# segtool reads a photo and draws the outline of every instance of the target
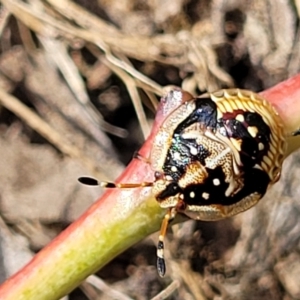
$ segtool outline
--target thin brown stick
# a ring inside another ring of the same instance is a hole
[[[116,75],[120,77],[126,86],[133,104],[134,108],[136,112],[137,116],[144,138],[145,140],[149,134],[150,130],[150,128],[143,108],[141,99],[140,98],[135,81],[133,78],[121,69],[111,64],[110,65],[111,70],[116,74]]]
[[[174,280],[174,281],[158,294],[150,300],[162,300],[166,299],[172,295],[180,286],[180,281],[178,280]]]
[[[131,300],[133,299],[124,294],[114,289],[107,284],[101,279],[93,274],[86,279],[86,283],[87,282],[98,289],[99,290],[108,295],[111,299],[127,300]]]
[[[104,180],[108,180],[105,175],[96,168],[94,162],[88,158],[86,156],[82,151],[75,146],[70,144],[66,137],[61,135],[34,112],[22,103],[18,99],[11,95],[7,93],[2,89],[0,87],[0,103],[9,110],[26,122],[29,126],[40,134],[44,137],[61,151],[65,154],[78,160],[96,177]]]
[[[124,129],[114,126],[106,122],[101,114],[95,107],[91,102],[87,93],[85,86],[81,77],[78,72],[78,70],[70,57],[67,52],[66,46],[62,42],[55,40],[39,36],[39,38],[43,45],[54,62],[63,75],[74,95],[76,99],[83,107],[88,113],[93,122],[94,122],[99,126],[105,131],[114,135],[121,137],[126,137],[127,133]]]
[[[82,26],[83,28],[92,29],[100,33],[110,34],[114,34],[118,33],[118,29],[92,14],[83,8],[72,1],[66,0],[46,0],[56,11],[60,12],[63,16],[68,18],[73,21],[73,20],[78,24]],[[80,16],[80,18],[77,17]]]
[[[0,10],[0,36],[2,36],[4,28],[6,27],[8,21],[10,16],[11,16],[11,13],[5,8],[7,7],[2,6]]]

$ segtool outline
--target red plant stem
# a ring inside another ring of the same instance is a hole
[[[151,195],[150,187],[127,190],[113,189],[109,190],[76,221],[71,225],[47,246],[36,255],[26,266],[0,286],[0,299],[4,300],[37,299],[58,299],[72,290],[86,277],[96,271],[119,253],[149,234],[157,230],[163,217],[164,211],[158,205]],[[300,123],[300,74],[262,93],[264,97],[272,103],[283,118],[287,131],[295,131]],[[153,171],[147,163],[134,159],[128,166],[118,181],[128,182],[153,181]],[[158,111],[153,129],[151,134],[139,152],[143,157],[148,157],[154,137],[160,125],[169,111],[163,103]]]
[[[300,74],[295,76],[261,93],[261,95],[267,99],[275,108],[281,117],[284,123],[287,132],[291,132],[296,130],[300,128],[299,116],[300,112],[299,110],[300,94]]]
[[[300,129],[300,74],[299,74],[285,81],[280,83],[273,87],[267,90],[262,92],[261,95],[272,104],[282,118],[287,136],[296,131]],[[288,146],[287,155],[300,148],[300,140],[299,136],[292,138],[288,138]]]
[[[152,196],[150,188],[137,188],[133,189],[111,189],[106,191],[77,221],[72,224],[34,257],[25,267],[0,286],[0,299],[31,299],[58,299],[72,290],[89,275],[95,272],[119,253],[148,235],[158,230],[164,213]],[[153,181],[154,177],[150,165],[135,158],[128,166],[118,181],[123,182],[130,182]],[[154,137],[161,123],[173,107],[169,105],[161,105],[161,109],[157,112],[156,119],[151,134],[138,153],[148,159]]]

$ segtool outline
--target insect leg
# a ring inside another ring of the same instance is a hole
[[[166,214],[162,222],[157,249],[157,270],[160,277],[162,277],[165,275],[166,269],[164,257],[164,241],[169,223],[173,220],[176,214],[176,212],[175,208],[170,208]]]

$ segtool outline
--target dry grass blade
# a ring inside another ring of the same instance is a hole
[[[163,87],[158,84],[139,72],[131,66],[126,63],[125,62],[118,59],[114,56],[112,55],[108,49],[104,49],[108,47],[106,47],[98,43],[97,45],[105,52],[107,60],[114,65],[125,71],[137,80],[137,82],[141,82],[143,87],[148,90],[160,96],[164,95],[163,94]]]
[[[295,0],[294,2],[297,9],[298,17],[300,17],[300,0]]]
[[[203,279],[200,274],[195,274],[197,273],[193,272],[189,266],[187,261],[183,261],[177,262],[176,260],[172,260],[170,263],[172,270],[172,276],[173,280],[179,279],[180,280],[184,283],[187,288],[192,294],[194,298],[194,299],[201,300],[207,300],[207,299],[204,292],[201,287],[201,283]]]
[[[23,120],[33,129],[43,136],[51,143],[57,147],[61,151],[65,154],[79,160],[87,169],[89,169],[94,176],[103,177],[103,174],[99,172],[95,166],[94,162],[87,157],[83,152],[74,145],[71,145],[66,139],[66,137],[62,136],[47,123],[35,113],[25,105],[21,103],[18,99],[7,93],[2,89],[0,89],[0,103],[9,110],[18,116]]]
[[[300,28],[298,27],[295,38],[294,43],[293,49],[291,54],[289,63],[288,68],[288,73],[290,77],[295,75],[299,72],[300,54],[299,50],[300,48]],[[300,11],[300,0],[299,1],[299,13]]]
[[[144,110],[142,104],[137,88],[135,80],[132,77],[122,70],[111,64],[110,66],[111,70],[119,76],[125,84],[126,86],[134,106],[138,119],[143,134],[145,140],[149,134],[150,130]]]
[[[48,53],[59,70],[60,70],[72,91],[75,97],[90,117],[97,127],[99,126],[105,131],[114,135],[121,137],[126,137],[128,133],[124,129],[114,126],[104,121],[103,117],[90,101],[84,84],[81,76],[79,75],[78,70],[67,52],[66,45],[59,41],[42,37],[43,36],[39,36],[39,38]]]
[[[129,73],[143,82],[149,81],[149,79],[139,73],[133,68],[131,68],[124,63],[117,60],[108,51],[116,51],[125,55],[131,57],[144,61],[156,61],[175,66],[182,66],[188,63],[193,63],[192,59],[194,50],[189,49],[180,36],[169,34],[159,35],[152,37],[139,36],[137,37],[124,34],[120,31],[115,31],[114,34],[110,34],[110,30],[106,30],[106,23],[100,22],[101,24],[86,26],[86,22],[80,23],[80,18],[75,19],[83,28],[76,27],[58,18],[55,19],[42,12],[36,14],[29,5],[26,5],[22,2],[15,0],[4,0],[3,3],[25,24],[33,30],[40,34],[54,36],[58,34],[67,37],[71,36],[95,44],[107,54],[107,59],[116,65],[124,69],[130,70]],[[221,69],[217,70],[218,68],[216,60],[211,60],[207,61],[204,59],[202,64],[198,66],[199,71],[204,71],[209,67],[213,72],[212,77],[222,75],[216,80],[230,82],[229,77],[224,75]],[[152,87],[156,94],[161,95],[161,88],[154,82],[148,82]],[[73,4],[71,8],[84,13],[84,20],[90,14]],[[65,12],[68,2],[58,7],[61,13]],[[205,68],[201,69],[204,62]],[[96,19],[92,15],[90,19]],[[67,11],[65,15],[70,15]],[[102,30],[97,27],[101,26]],[[89,27],[89,30],[84,29]],[[51,3],[56,5],[58,3]]]
[[[1,262],[1,273],[2,277],[5,272],[6,276],[10,276],[31,260],[34,254],[28,248],[28,241],[22,236],[18,234],[14,234],[9,228],[5,222],[1,215],[0,218],[0,228],[1,244],[0,251],[3,258],[5,255],[5,261]]]
[[[131,300],[133,299],[124,294],[112,288],[108,285],[102,280],[98,277],[94,275],[90,275],[86,280],[86,282],[87,282],[95,287],[99,290],[106,294],[106,295],[110,297],[110,299],[125,300]]]
[[[152,106],[152,111],[156,112],[158,107],[158,103],[159,103],[156,97],[155,98],[155,94],[149,91],[145,88],[143,87],[145,86],[141,85],[141,88],[144,88],[145,92],[149,99]]]
[[[152,60],[165,61],[164,57],[160,55],[160,51],[165,51],[170,52],[170,55],[178,56],[182,51],[178,45],[178,40],[172,36],[163,37],[165,36],[158,37],[154,39],[143,37],[134,38],[123,34],[120,31],[116,34],[112,35],[107,33],[103,34],[93,30],[87,30],[73,26],[63,20],[56,19],[43,12],[36,12],[31,5],[29,5],[17,0],[2,0],[3,4],[18,18],[27,26],[36,32],[42,35],[48,35],[52,37],[59,35],[76,37],[100,46],[103,49],[103,42],[118,51],[122,52],[125,54],[138,59],[151,61]],[[176,49],[180,50],[178,54]],[[161,46],[162,50],[159,49]]]
[[[1,6],[0,11],[0,36],[2,36],[3,32],[4,29],[7,24],[8,21],[10,16],[11,16],[10,12],[6,9],[6,7]]]
[[[208,44],[203,43],[199,43],[192,35],[186,32],[180,34],[180,39],[186,46],[188,50],[188,57],[190,61],[193,65],[195,69],[195,73],[194,75],[196,84],[198,89],[202,90],[213,91],[217,90],[220,85],[219,82],[229,87],[233,87],[234,85],[233,79],[223,70],[217,65],[217,59],[216,55]]]
[[[162,300],[166,299],[172,295],[180,286],[180,282],[178,280],[174,280],[172,283],[163,290],[157,295],[150,300]]]
[[[90,13],[86,10],[72,1],[66,0],[46,0],[53,8],[59,12],[65,17],[76,22],[78,24],[84,28],[99,32],[105,34],[117,34],[118,30],[113,26],[109,24],[101,19]],[[80,15],[80,18],[76,17]]]

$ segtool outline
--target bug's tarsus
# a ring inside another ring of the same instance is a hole
[[[164,277],[166,271],[165,260],[163,256],[164,256],[164,242],[159,240],[157,248],[157,270],[160,277]]]
[[[157,249],[157,270],[160,277],[164,277],[166,270],[164,255],[164,241],[169,223],[175,218],[176,212],[175,208],[170,208],[166,214],[164,218],[161,226],[158,244]]]

